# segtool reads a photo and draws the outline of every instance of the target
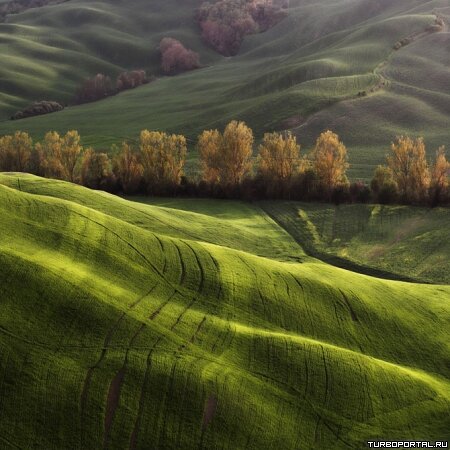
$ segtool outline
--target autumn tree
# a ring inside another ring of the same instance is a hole
[[[426,153],[425,144],[423,138],[418,138],[414,140],[407,136],[400,136],[392,144],[391,149],[391,153],[387,158],[388,166],[392,171],[394,179],[398,186],[400,194],[404,200],[411,202],[423,201],[426,197],[430,182],[430,173],[426,157]]]
[[[0,138],[0,171],[8,172],[14,170],[15,165],[14,156],[12,148],[12,141],[13,137],[10,135],[6,135],[1,137]]]
[[[164,73],[172,75],[178,73],[195,69],[200,67],[199,56],[197,53],[184,47],[180,41],[172,38],[163,38],[160,43],[159,49],[161,53],[161,67]]]
[[[119,153],[113,158],[113,171],[118,181],[122,187],[123,193],[130,194],[137,192],[142,181],[143,169],[137,155],[133,150],[129,143],[123,142]]]
[[[322,188],[330,195],[332,191],[340,185],[344,185],[348,183],[346,172],[349,166],[347,152],[345,145],[341,142],[338,135],[329,130],[322,133],[317,140],[313,153],[313,168],[317,175],[318,181]]]
[[[123,72],[117,77],[116,84],[116,89],[119,91],[130,89],[133,89],[149,82],[145,70],[134,70],[127,72]]]
[[[3,136],[0,140],[0,164],[1,170],[5,171],[24,172],[26,170],[33,146],[33,141],[27,132],[17,131],[13,135],[9,136],[10,135]]]
[[[80,160],[83,149],[80,143],[80,136],[77,131],[73,130],[67,132],[65,136],[61,140],[61,163],[63,170],[63,176],[66,181],[74,182],[76,179],[75,171]]]
[[[278,0],[219,0],[212,3],[208,2],[204,2],[199,9],[197,14],[197,18],[202,34],[202,38],[217,51],[225,56],[232,56],[238,53],[243,40],[246,35],[265,31],[281,20],[286,15],[284,8],[288,5]]]
[[[99,73],[93,77],[86,80],[84,82],[76,94],[75,102],[80,104],[85,103],[96,101],[107,97],[114,94],[115,90],[112,83],[111,78],[103,74]]]
[[[258,169],[258,175],[270,182],[279,182],[283,183],[290,180],[298,170],[300,163],[299,154],[300,156],[300,147],[297,143],[296,137],[289,132],[284,134],[278,133],[265,133],[263,141],[259,148]]]
[[[398,196],[398,185],[394,179],[394,175],[391,169],[387,166],[379,165],[375,170],[373,178],[371,182],[371,190],[373,197],[375,201],[383,204],[387,204],[395,202]]]
[[[202,180],[210,184],[216,184],[219,180],[219,159],[221,150],[223,143],[223,135],[217,130],[205,130],[198,138],[198,142],[197,146],[198,148],[202,174]]]
[[[55,131],[51,131],[46,133],[44,140],[36,144],[35,149],[41,156],[43,160],[43,171],[46,177],[60,179],[64,179],[64,168],[62,164],[62,141],[60,135]]]
[[[77,131],[73,130],[67,132],[64,136],[60,136],[56,131],[47,132],[43,141],[36,144],[35,148],[36,152],[34,156],[37,159],[39,154],[42,161],[42,168],[45,176],[68,181],[75,182],[77,177],[76,173],[79,168],[79,163],[81,159],[83,148],[80,143],[81,139]]]
[[[142,130],[140,137],[140,155],[143,168],[143,175],[148,191],[163,190],[174,188],[180,184],[187,152],[186,137],[179,135],[171,135],[161,132]]]
[[[254,139],[252,130],[243,122],[233,121],[227,125],[223,134],[223,138],[218,165],[220,183],[225,186],[229,185],[234,186],[238,185],[250,171],[252,167],[251,159],[253,151],[253,145]]]
[[[445,152],[445,147],[441,146],[436,153],[435,161],[431,169],[430,195],[431,195],[432,204],[436,205],[450,200],[449,193],[450,195],[449,188],[450,162],[447,160]]]
[[[224,187],[227,186],[237,186],[250,171],[252,166],[251,159],[254,139],[252,130],[243,122],[233,121],[227,125],[223,134],[216,130],[205,131],[199,136],[198,143],[203,180],[212,183],[217,183]]]
[[[90,148],[85,151],[83,155],[81,167],[81,182],[83,185],[92,189],[104,189],[108,190],[112,182],[112,172],[110,159],[106,153],[96,152]]]
[[[30,154],[30,157],[27,164],[27,172],[41,177],[45,176],[45,157],[40,147],[37,143],[33,148]]]

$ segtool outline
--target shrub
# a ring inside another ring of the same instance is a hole
[[[396,182],[392,171],[389,167],[379,165],[375,171],[374,176],[371,182],[371,189],[372,195],[374,200],[379,203],[386,204],[395,203],[398,198],[398,186]]]
[[[19,120],[25,118],[34,116],[47,114],[55,112],[60,111],[65,108],[60,104],[53,101],[39,101],[41,102],[36,102],[22,110],[14,114],[11,118],[11,120]]]
[[[371,198],[371,192],[370,188],[366,184],[361,181],[356,181],[350,185],[349,194],[350,194],[350,198],[353,203],[368,203]]]
[[[162,38],[159,48],[161,55],[161,68],[165,74],[172,75],[186,71],[192,70],[200,67],[199,56],[196,52],[185,48],[180,41],[172,38]]]
[[[149,82],[145,70],[133,70],[135,71],[123,72],[117,77],[116,83],[116,87],[117,91],[127,90],[128,89],[132,89],[147,83]]]
[[[111,79],[103,74],[98,74],[94,77],[86,80],[83,84],[78,91],[76,95],[75,102],[78,104],[86,103],[96,101],[108,97],[116,92],[113,86]]]

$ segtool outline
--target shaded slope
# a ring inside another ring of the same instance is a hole
[[[378,436],[448,438],[448,410],[450,398],[448,337],[450,289],[377,280],[308,260],[301,264],[280,262],[208,243],[151,232],[153,216],[139,227],[94,209],[94,194],[89,208],[55,196],[65,190],[60,182],[52,196],[31,194],[0,185],[0,240],[2,313],[0,323],[2,409],[0,415],[0,434],[6,447],[58,449],[95,448],[359,448],[365,439]],[[78,189],[66,183],[67,195],[75,195]],[[106,208],[100,195],[99,209]],[[117,210],[126,202],[118,199]]]
[[[429,282],[441,284],[450,282],[448,256],[450,252],[448,224],[450,220],[448,208],[440,208],[435,209],[400,206],[360,205],[346,205],[334,206],[322,204],[310,204],[291,202],[264,202],[261,207],[300,243],[309,254],[336,266],[382,278]]]

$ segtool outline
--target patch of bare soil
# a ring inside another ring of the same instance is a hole
[[[202,429],[206,429],[214,417],[214,416],[216,412],[218,401],[215,395],[211,394],[208,398],[206,403],[205,406],[203,418]]]

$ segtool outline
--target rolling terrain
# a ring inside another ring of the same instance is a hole
[[[71,0],[62,4],[44,7],[9,16],[0,25],[1,84],[0,103],[0,134],[9,133],[19,128],[29,132],[39,140],[49,128],[63,132],[76,128],[83,136],[85,144],[104,149],[127,138],[135,139],[141,129],[150,128],[186,134],[192,145],[201,129],[221,126],[235,118],[246,120],[259,136],[268,130],[293,129],[306,151],[320,132],[328,127],[338,132],[349,147],[352,178],[369,178],[375,166],[383,160],[391,140],[398,134],[425,135],[431,155],[438,145],[449,145],[450,114],[448,96],[449,80],[448,61],[450,0],[397,0],[349,0],[329,1],[290,0],[288,17],[267,32],[247,37],[238,55],[230,58],[220,56],[202,42],[195,20],[195,12],[201,0],[152,2],[137,0],[122,2],[115,0],[89,2],[81,0]],[[12,122],[6,120],[13,112],[35,100],[58,100],[69,103],[82,80],[100,71],[113,77],[121,71],[142,67],[160,78],[153,83],[92,104],[68,108],[55,114]],[[200,54],[203,68],[174,77],[160,77],[158,43],[165,36],[175,37]],[[443,20],[443,27],[429,31],[437,18]],[[407,38],[409,44],[393,51],[395,44]]]
[[[0,297],[3,305],[0,320],[0,439],[2,449],[254,449],[271,448],[294,449],[361,449],[367,439],[385,437],[392,439],[449,439],[450,376],[449,367],[450,286],[442,284],[426,285],[379,279],[334,267],[311,257],[293,232],[294,226],[282,228],[260,206],[236,202],[183,200],[131,201],[66,183],[22,174],[0,174]],[[302,208],[321,240],[328,239],[326,206]],[[404,229],[402,220],[396,218],[378,235],[379,242],[388,242],[397,222]],[[355,230],[346,231],[339,219],[335,236],[347,242]],[[369,223],[361,217],[376,214],[367,207],[367,211],[352,211],[359,223]],[[287,207],[280,209],[279,216],[289,216]],[[439,221],[439,210],[430,221]],[[393,209],[393,217],[404,217]]]
[[[394,278],[437,283],[450,283],[450,277],[448,266],[449,245],[450,241],[449,230],[450,217],[448,208],[414,208],[403,206],[364,205],[360,204],[333,206],[329,205],[287,202],[267,202],[262,205],[263,209],[298,241],[309,254],[335,265],[357,271],[381,277]]]

